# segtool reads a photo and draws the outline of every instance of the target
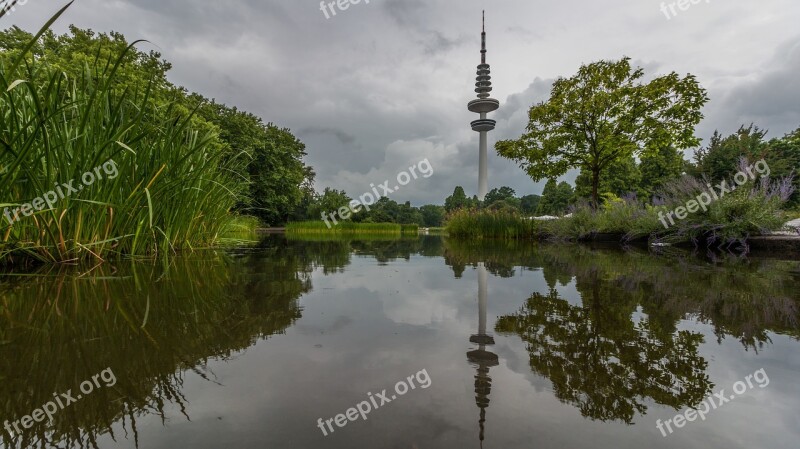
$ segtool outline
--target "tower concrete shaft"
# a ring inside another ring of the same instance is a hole
[[[495,128],[496,122],[487,118],[487,114],[499,108],[499,101],[491,98],[489,93],[492,89],[490,71],[490,66],[486,62],[486,47],[485,14],[483,23],[484,23],[481,35],[481,63],[477,67],[476,87],[475,91],[479,99],[469,102],[468,109],[472,112],[480,114],[480,119],[474,121],[470,124],[473,130],[480,133],[479,150],[479,192],[478,197],[482,202],[488,192],[488,132]]]

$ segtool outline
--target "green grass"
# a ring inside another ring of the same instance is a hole
[[[323,221],[307,221],[305,222],[296,222],[287,224],[286,228],[286,232],[288,236],[309,235],[352,235],[363,234],[394,235],[398,236],[407,235],[417,235],[418,231],[418,225],[403,225],[391,223],[364,223],[342,222],[329,228]]]
[[[170,253],[181,249],[214,245],[235,219],[229,212],[239,198],[244,161],[240,158],[229,158],[211,130],[197,130],[192,112],[174,103],[156,106],[150,98],[150,85],[137,89],[122,89],[116,81],[123,54],[111,61],[99,60],[87,65],[83,75],[73,78],[27,52],[0,64],[0,213],[7,207],[13,210],[44,196],[57,185],[74,180],[77,188],[83,174],[113,160],[119,175],[111,179],[108,175],[81,190],[16,221],[0,220],[0,263],[13,264],[32,259],[42,262],[62,262],[89,258],[100,259],[116,254],[149,255]],[[38,38],[64,10],[62,10],[39,32]]]
[[[401,234],[406,235],[418,235],[419,231],[419,226],[415,224],[405,224],[401,225]]]

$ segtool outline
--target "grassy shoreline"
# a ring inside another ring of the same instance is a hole
[[[321,221],[307,221],[303,222],[291,222],[286,225],[286,233],[288,236],[309,235],[394,235],[398,236],[411,235],[418,235],[419,231],[419,226],[415,224],[375,223],[364,223],[342,222],[330,227]]]
[[[747,243],[748,238],[781,230],[790,215],[780,209],[780,202],[767,200],[759,195],[749,195],[745,193],[727,202],[721,201],[711,206],[707,212],[700,212],[665,228],[660,218],[669,208],[665,206],[657,207],[621,200],[608,203],[596,211],[588,207],[576,208],[570,216],[549,220],[535,220],[514,212],[482,210],[460,210],[451,215],[447,222],[447,232],[450,237],[457,240],[494,239],[498,240],[577,241],[595,240],[598,236],[621,242],[641,241],[655,243],[688,244],[718,246]]]

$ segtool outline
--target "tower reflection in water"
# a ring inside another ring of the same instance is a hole
[[[467,360],[478,370],[475,379],[475,385],[476,403],[480,410],[479,426],[480,430],[479,438],[482,446],[484,435],[486,416],[486,410],[490,404],[489,396],[491,389],[491,379],[489,375],[490,368],[499,365],[499,360],[497,355],[485,349],[489,345],[494,345],[494,338],[486,332],[487,308],[487,285],[488,275],[484,262],[478,262],[479,298],[479,332],[469,338],[471,343],[478,345],[478,349],[467,352]]]

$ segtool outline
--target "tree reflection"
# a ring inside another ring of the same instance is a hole
[[[635,321],[629,319],[633,310],[630,303],[606,296],[600,284],[584,285],[584,305],[573,306],[552,289],[547,296],[535,292],[518,313],[499,318],[495,328],[498,332],[518,335],[527,345],[532,370],[551,380],[557,398],[578,407],[584,416],[605,421],[617,419],[631,424],[636,413],[644,414],[648,408],[643,403],[649,398],[658,403],[676,408],[696,405],[705,397],[712,387],[705,372],[708,363],[698,354],[698,347],[704,341],[701,334],[681,331],[664,338],[652,330],[649,320],[645,318]]]
[[[595,249],[580,245],[543,245],[484,242],[457,242],[449,240],[445,243],[445,260],[456,272],[456,267],[472,266],[485,259],[487,267],[504,266],[503,270],[489,270],[496,274],[514,274],[514,270],[542,271],[548,287],[552,289],[559,285],[589,283],[602,280],[611,297],[627,297],[648,315],[652,330],[667,334],[674,333],[682,319],[691,319],[710,325],[719,342],[728,337],[736,338],[746,349],[756,349],[770,342],[769,333],[775,333],[800,338],[800,292],[797,288],[800,262],[732,257],[705,259],[684,251],[673,251],[666,255],[657,256],[641,250]]]
[[[541,271],[547,288],[532,294],[517,313],[499,318],[495,328],[496,332],[519,336],[527,345],[532,371],[551,380],[557,398],[579,408],[585,416],[599,420],[618,420],[631,424],[637,413],[645,414],[648,401],[676,408],[695,406],[712,388],[705,371],[707,363],[697,352],[704,339],[703,333],[680,330],[681,320],[690,320],[709,325],[718,342],[727,337],[736,338],[748,351],[768,344],[772,333],[800,336],[800,293],[796,288],[799,262],[761,259],[700,258],[690,253],[678,251],[660,256],[637,250],[599,249],[577,245],[543,245],[484,242],[458,242],[447,240],[445,246],[446,262],[456,272],[483,261],[500,277],[527,271]],[[558,285],[573,287],[579,294],[574,298],[561,297],[556,289]]]

